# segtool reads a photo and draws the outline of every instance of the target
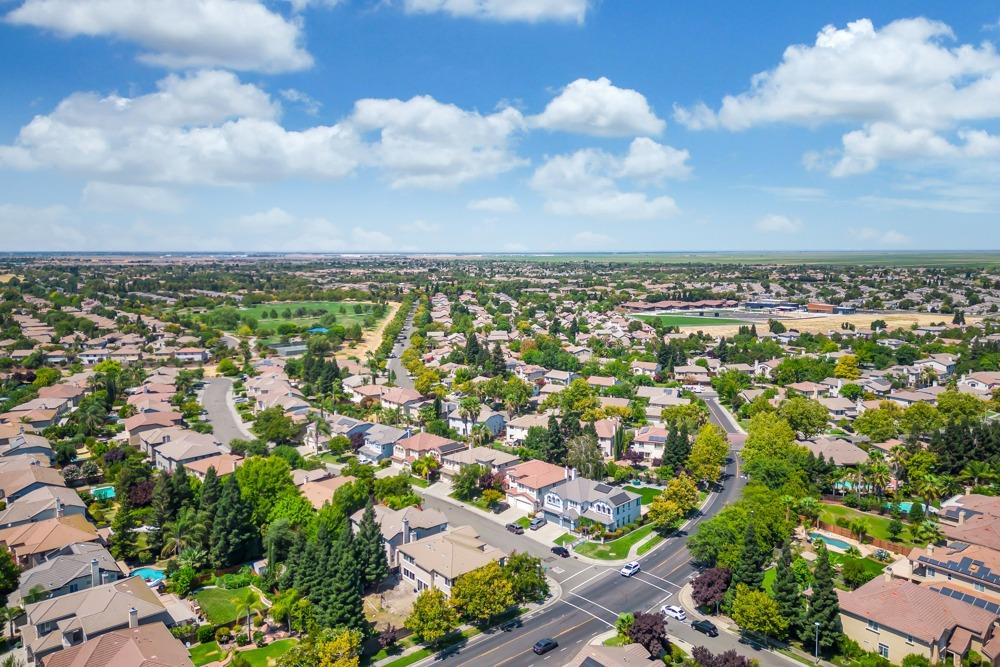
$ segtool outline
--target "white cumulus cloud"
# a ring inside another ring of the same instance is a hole
[[[306,69],[313,64],[312,57],[303,49],[301,24],[272,11],[261,2],[254,0],[26,0],[4,17],[9,23],[51,30],[62,36],[108,37],[133,42],[143,49],[140,60],[149,64],[173,68],[217,67],[274,73]]]
[[[578,79],[569,84],[559,95],[550,101],[542,113],[530,119],[534,125],[547,129],[606,137],[657,135],[663,131],[666,122],[656,116],[645,97],[636,90],[615,87],[609,79],[603,77],[596,80]]]
[[[94,181],[86,184],[83,190],[82,197],[83,204],[88,208],[100,211],[110,211],[123,210],[127,211],[178,212],[184,208],[184,201],[170,190],[159,187],[100,182]]]
[[[798,219],[776,214],[768,214],[757,220],[754,225],[756,230],[766,233],[782,233],[786,234],[793,233],[800,231],[802,227],[802,222]]]
[[[507,22],[526,22],[531,23],[549,21],[583,23],[592,0],[402,0],[405,11],[412,13],[443,13],[456,17]]]

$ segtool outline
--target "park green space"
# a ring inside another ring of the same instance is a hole
[[[345,327],[355,323],[362,324],[366,316],[370,315],[373,304],[368,302],[338,301],[293,301],[289,302],[272,302],[262,303],[240,309],[241,313],[247,314],[258,321],[258,332],[275,331],[280,324],[289,323],[298,326],[319,325],[323,315],[312,315],[313,311],[324,310],[328,313],[336,316],[336,323]],[[294,313],[299,308],[304,308],[309,312],[306,316],[296,317]],[[288,308],[294,315],[288,319],[283,318],[282,314]],[[354,312],[354,305],[361,305],[364,311],[360,314]],[[278,312],[278,319],[270,319],[271,310]],[[268,319],[263,318],[264,313],[269,315]],[[342,307],[345,312],[341,312]]]
[[[676,326],[680,327],[689,326],[711,326],[734,325],[747,324],[745,320],[707,315],[703,316],[693,315],[671,315],[635,315],[636,318],[652,324],[658,323],[662,326]]]

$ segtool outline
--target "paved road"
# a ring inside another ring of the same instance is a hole
[[[401,362],[400,355],[406,348],[414,331],[413,322],[412,318],[413,314],[412,309],[406,318],[402,332],[405,340],[401,343],[395,343],[389,360],[387,366],[395,375],[395,382],[398,386],[411,389],[415,388],[413,380]]]
[[[709,410],[710,421],[721,428],[725,431],[731,444],[739,450],[745,440],[746,434],[733,414],[719,402],[718,395],[714,392],[704,392],[701,396]]]
[[[686,545],[687,534],[701,521],[711,516],[740,495],[743,483],[735,474],[735,462],[728,463],[723,489],[712,497],[701,515],[686,527],[687,531],[672,537],[663,545],[640,559],[643,571],[631,578],[622,578],[615,568],[583,564],[569,560],[546,562],[547,566],[565,568],[562,573],[549,572],[562,586],[562,597],[518,628],[506,633],[499,631],[475,638],[444,655],[430,658],[418,664],[432,664],[445,661],[450,664],[463,665],[518,667],[553,666],[565,664],[594,636],[613,628],[618,615],[623,612],[657,610],[664,604],[676,604],[676,595],[686,580],[695,574]],[[715,652],[731,649],[758,659],[762,665],[788,667],[787,658],[742,645],[736,637],[723,632],[716,638],[708,638],[696,632],[685,623],[672,620],[667,623],[669,634],[695,645],[705,645]],[[466,511],[471,517],[458,514],[461,510],[449,505],[446,511],[457,522],[466,521],[480,529],[487,540],[493,539],[488,527],[473,522],[473,517],[484,523],[489,521]],[[535,641],[549,636],[559,641],[559,648],[545,656],[536,656],[530,650]],[[506,534],[498,544],[508,548],[521,548],[518,536]],[[527,544],[523,547],[534,554],[544,546]]]
[[[228,394],[232,385],[232,380],[224,377],[208,378],[202,397],[203,408],[208,412],[208,421],[213,425],[213,434],[221,444],[226,445],[234,439],[249,439],[253,436],[242,426],[242,422],[229,401]]]

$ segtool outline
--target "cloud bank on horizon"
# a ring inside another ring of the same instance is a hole
[[[11,249],[405,251],[871,248],[995,247],[1000,157],[1000,59],[994,18],[980,23],[973,38],[944,20],[918,16],[819,23],[808,41],[764,41],[748,61],[769,63],[755,72],[732,50],[721,75],[710,81],[703,76],[719,67],[695,64],[704,39],[677,43],[661,39],[654,24],[678,19],[656,2],[631,12],[593,0],[403,0],[373,4],[355,0],[179,0],[169,3],[146,0],[18,0],[3,17],[4,49],[24,60],[46,50],[37,85],[10,83],[0,143],[0,227]],[[82,55],[95,65],[77,77],[72,60]],[[631,40],[606,43],[626,26],[634,30]],[[646,57],[653,48],[672,68]]]

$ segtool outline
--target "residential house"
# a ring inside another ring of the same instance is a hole
[[[667,439],[669,432],[667,428],[660,426],[643,426],[636,430],[631,449],[641,454],[644,461],[650,461],[663,458]]]
[[[481,405],[479,413],[473,420],[467,420],[462,413],[460,408],[453,409],[447,416],[449,427],[456,430],[460,435],[468,437],[475,427],[485,427],[495,438],[503,429],[506,421],[503,414],[495,411],[485,405]]]
[[[26,464],[21,464],[3,469],[0,473],[0,497],[10,504],[36,490],[47,486],[66,487],[62,474],[55,469],[39,465],[32,465],[30,461]]]
[[[31,604],[25,607],[26,623],[21,630],[29,662],[33,662],[62,649],[82,644],[109,632],[126,628],[136,628],[143,624],[161,622],[172,626],[172,618],[156,594],[141,577],[130,577],[125,579]]]
[[[804,447],[817,457],[822,457],[827,461],[839,466],[855,467],[863,464],[868,461],[868,453],[856,445],[846,440],[835,438],[818,437],[811,440],[798,441],[799,445]]]
[[[189,363],[206,363],[209,359],[209,352],[205,349],[193,347],[185,347],[176,350],[173,356],[182,362]]]
[[[44,456],[50,463],[54,461],[55,454],[48,440],[42,436],[31,433],[27,433],[22,431],[5,440],[0,446],[0,457],[11,458],[24,455],[33,457]]]
[[[209,468],[214,468],[216,476],[223,477],[233,473],[237,467],[243,463],[243,457],[225,452],[217,455],[186,462],[184,465],[188,473],[202,481],[204,480]]]
[[[529,513],[536,513],[541,507],[545,495],[552,487],[566,480],[566,471],[560,466],[535,459],[511,467],[506,470],[506,494],[508,503],[513,507]]]
[[[570,530],[577,530],[583,523],[590,522],[599,524],[609,531],[620,528],[637,521],[640,516],[640,495],[582,477],[577,476],[575,470],[567,469],[564,481],[555,485],[545,492],[541,509],[547,520]]]
[[[466,444],[426,432],[421,432],[400,440],[394,444],[392,458],[396,463],[411,463],[420,458],[427,455],[432,456],[440,462],[445,455],[459,451],[466,448]]]
[[[117,563],[104,546],[91,542],[69,544],[54,552],[44,561],[20,574],[18,589],[11,594],[11,603],[22,607],[30,599],[34,601],[57,597],[112,582],[124,577]]]
[[[390,410],[397,410],[403,415],[414,417],[419,406],[424,400],[423,396],[418,392],[413,389],[401,387],[393,387],[386,390],[381,396],[380,402],[383,409]]]
[[[660,373],[661,367],[659,363],[654,361],[655,362],[640,361],[636,360],[631,362],[630,369],[634,375],[640,375],[653,378]]]
[[[99,537],[95,528],[82,515],[70,515],[16,526],[0,530],[0,544],[4,544],[13,554],[17,562],[24,568],[33,567],[45,560],[53,553],[69,545],[81,542],[97,542]]]
[[[580,377],[577,373],[559,370],[550,370],[544,374],[543,378],[546,384],[554,385],[564,387],[569,385],[574,380]]]
[[[418,592],[430,588],[438,589],[448,595],[455,580],[460,576],[494,561],[502,563],[506,557],[505,552],[482,541],[477,531],[470,526],[463,526],[400,545],[397,550],[401,577]]]
[[[162,622],[158,622],[111,631],[83,643],[53,653],[44,659],[44,667],[132,667],[194,667],[186,647],[179,639],[175,638]]]
[[[20,497],[16,501],[8,503],[6,507],[0,512],[0,528],[8,528],[27,523],[31,523],[64,516],[77,515],[85,515],[87,507],[78,494],[74,490],[61,486],[42,486]]]
[[[496,449],[480,446],[454,452],[443,457],[441,472],[443,476],[451,478],[455,476],[464,468],[470,465],[479,465],[494,474],[503,473],[510,467],[520,462],[519,456]]]
[[[384,540],[388,561],[391,568],[398,568],[397,550],[400,545],[416,541],[445,531],[448,527],[447,517],[437,509],[422,509],[418,507],[407,507],[397,511],[377,503],[373,508]],[[361,509],[351,516],[353,528],[357,530],[365,511]]]
[[[507,423],[505,441],[508,446],[515,446],[523,443],[527,437],[529,429],[533,427],[543,428],[547,428],[549,416],[544,414],[534,414],[534,413],[516,417]]]
[[[139,436],[148,431],[182,425],[183,416],[179,413],[171,411],[167,412],[140,413],[125,419],[124,425],[129,437],[129,443],[133,446],[139,447]]]
[[[354,476],[339,476],[335,477],[331,477],[317,481],[310,481],[306,482],[299,487],[300,493],[310,502],[314,509],[319,510],[328,502],[332,500],[334,494],[338,488],[355,480]]]
[[[594,428],[597,436],[598,444],[601,449],[604,458],[609,459],[614,458],[615,450],[615,444],[621,424],[617,418],[605,418],[594,421]]]
[[[373,424],[362,433],[363,444],[358,451],[359,460],[363,463],[375,464],[392,457],[396,444],[406,438],[410,437],[410,431],[382,424]]]

